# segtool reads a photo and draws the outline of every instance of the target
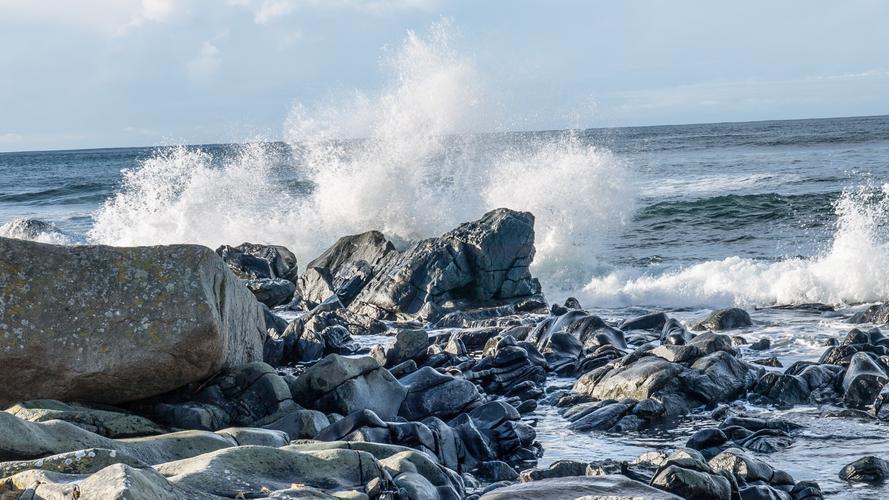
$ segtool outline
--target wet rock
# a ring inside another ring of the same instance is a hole
[[[41,398],[113,404],[153,396],[211,376],[222,369],[261,359],[266,331],[261,307],[210,249],[194,245],[118,248],[102,246],[78,246],[66,247],[0,238],[0,325],[20,325],[0,337],[0,377],[5,383],[0,405]]]
[[[466,223],[438,238],[421,241],[391,260],[358,295],[350,308],[370,316],[382,319],[401,315],[426,317],[438,315],[435,311],[449,302],[482,306],[495,302],[506,302],[531,296],[540,292],[540,284],[530,276],[529,268],[534,252],[534,218],[530,213],[499,209],[488,213],[477,221]]]
[[[878,483],[884,482],[889,476],[889,462],[880,458],[873,456],[867,456],[850,463],[843,467],[839,474],[840,479],[851,482]]]
[[[471,382],[467,380],[440,373],[429,367],[423,367],[399,380],[406,390],[406,394],[397,413],[406,419],[414,421],[433,416],[443,419],[448,419],[470,410],[480,404],[483,399],[476,386]]]
[[[783,367],[783,365],[777,357],[772,356],[768,358],[756,359],[752,360],[749,362],[763,366],[779,368]]]
[[[291,281],[281,278],[257,279],[247,280],[243,283],[253,294],[258,301],[270,308],[280,305],[289,303],[293,297],[296,287]]]
[[[559,500],[567,498],[605,498],[617,500],[642,499],[658,500],[679,499],[680,497],[654,488],[641,482],[633,480],[621,475],[605,475],[600,476],[565,477],[526,482],[499,488],[490,491],[481,496],[481,500]]]
[[[343,415],[366,409],[371,410],[384,419],[391,419],[396,415],[405,398],[406,390],[390,373],[371,357],[347,358],[332,353],[312,366],[297,378],[290,388],[295,401],[304,407],[325,412],[333,412]]]
[[[589,464],[585,462],[581,462],[570,460],[557,460],[548,467],[544,468],[535,468],[522,471],[519,478],[521,482],[537,481],[548,479],[575,476],[581,476],[588,475]]]
[[[749,349],[756,351],[762,351],[771,348],[771,341],[767,338],[762,338],[757,341],[749,345]]]
[[[620,329],[624,331],[635,330],[651,330],[659,332],[662,331],[668,320],[666,314],[662,312],[652,313],[628,320],[620,324]]]
[[[881,390],[889,380],[882,368],[873,359],[870,355],[864,352],[860,352],[852,356],[849,366],[842,381],[842,386],[844,390],[844,402],[848,408],[862,408],[872,404]]]
[[[523,401],[542,398],[544,393],[542,386],[546,379],[546,360],[529,342],[518,342],[512,337],[497,338],[493,348],[485,351],[485,356],[469,370],[463,373],[466,379],[482,387],[487,394],[495,394],[510,397],[517,397]]]
[[[673,493],[687,499],[700,499],[731,498],[732,494],[732,482],[722,475],[717,473],[706,463],[701,455],[694,450],[680,449],[669,456],[658,470],[650,484],[659,489]]]
[[[745,310],[738,308],[729,308],[715,311],[702,321],[692,327],[692,330],[701,331],[707,330],[714,331],[722,331],[752,326],[752,321],[749,315]]]
[[[785,373],[769,372],[764,373],[752,388],[753,392],[766,398],[768,402],[790,406],[798,404],[815,404],[830,400],[836,397],[835,387],[837,378],[841,376],[843,372],[842,368],[834,365],[794,365],[787,369]]]
[[[73,403],[65,403],[54,400],[33,400],[14,405],[5,411],[21,419],[33,422],[45,422],[51,420],[61,420],[71,423],[89,431],[110,438],[121,438],[159,434],[166,432],[163,428],[151,421],[141,416],[127,413],[122,410],[110,407],[95,408]]]
[[[882,324],[889,323],[889,304],[885,303],[880,304],[875,304],[870,306],[866,309],[855,314],[849,319],[849,323],[853,323],[857,324],[864,323],[875,323]]]
[[[285,247],[276,245],[264,245],[248,243],[244,243],[235,247],[225,245],[217,248],[216,252],[228,266],[236,276],[244,280],[270,279],[281,278],[295,283],[298,271],[297,266],[297,260],[294,254]]]
[[[391,475],[393,482],[400,490],[404,490],[408,499],[457,500],[465,497],[464,485],[462,479],[454,472],[434,462],[425,454],[411,450],[401,452],[386,458],[380,459],[379,464],[384,471]]]

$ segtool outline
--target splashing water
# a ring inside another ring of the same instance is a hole
[[[321,107],[294,106],[285,125],[292,153],[289,173],[275,167],[280,151],[267,144],[251,143],[220,159],[201,149],[179,147],[160,152],[124,176],[122,190],[99,210],[90,237],[93,241],[117,245],[193,242],[212,246],[245,241],[285,244],[305,263],[342,235],[377,229],[398,240],[413,240],[437,235],[500,206],[533,212],[536,216],[537,250],[535,269],[545,283],[586,280],[602,242],[632,214],[634,193],[625,165],[606,150],[584,144],[572,133],[557,134],[532,144],[504,146],[483,136],[465,134],[479,124],[480,86],[472,64],[451,48],[448,24],[436,25],[425,38],[409,32],[403,46],[388,60],[392,83],[375,96],[357,92],[354,98]],[[299,176],[313,186],[309,193],[293,191],[280,176]]]
[[[734,256],[720,261],[709,261],[680,270],[654,276],[620,270],[592,280],[584,288],[584,297],[592,303],[604,306],[642,305],[665,306],[702,306],[796,304],[808,302],[820,302],[839,305],[878,301],[889,297],[889,240],[886,233],[886,225],[889,220],[889,183],[876,190],[867,186],[846,190],[833,206],[837,217],[836,228],[830,247],[812,259],[792,258],[774,262],[764,262]]]

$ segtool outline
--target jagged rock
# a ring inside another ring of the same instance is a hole
[[[102,246],[59,246],[0,238],[0,332],[0,376],[6,388],[0,395],[0,404],[43,398],[115,404],[160,394],[212,375],[222,369],[261,359],[266,331],[261,307],[209,248],[193,245],[118,248]]]
[[[730,308],[714,311],[704,320],[692,327],[693,330],[700,331],[708,330],[713,331],[721,331],[746,327],[752,325],[752,321],[749,315],[745,310],[738,308]]]
[[[752,388],[752,392],[765,397],[768,401],[785,405],[792,405],[809,403],[816,404],[835,396],[835,381],[843,372],[842,368],[834,365],[794,365],[787,369],[785,373],[769,372],[764,373]]]
[[[321,303],[332,295],[336,295],[344,305],[348,306],[361,290],[397,252],[392,244],[379,231],[371,231],[343,237],[318,257],[307,264],[305,271],[298,281],[298,289],[303,299],[311,306]]]
[[[466,223],[438,238],[421,241],[391,260],[362,290],[350,306],[353,310],[378,318],[393,318],[400,315],[426,317],[442,315],[435,311],[451,301],[483,306],[491,303],[512,301],[540,293],[540,284],[530,276],[529,268],[534,252],[534,217],[529,213],[500,209],[488,213],[477,221]]]
[[[255,362],[236,369],[226,370],[210,381],[201,385],[197,393],[188,387],[157,400],[134,405],[160,422],[171,427],[190,429],[215,430],[232,425],[245,426],[261,425],[279,418],[288,412],[297,409],[287,383],[267,363]]]
[[[293,297],[296,287],[291,281],[281,278],[267,278],[263,279],[257,279],[247,280],[243,283],[253,294],[257,300],[268,307],[274,307],[280,305],[289,303]]]
[[[283,333],[271,335],[266,344],[266,361],[276,366],[313,361],[330,354],[351,354],[357,352],[360,347],[353,340],[350,332],[338,311],[321,311],[312,313],[304,317],[299,317],[289,323]]]
[[[849,323],[853,323],[857,324],[864,323],[875,323],[882,324],[889,323],[889,304],[885,303],[871,305],[866,309],[855,314],[849,319]]]
[[[111,438],[121,438],[159,434],[166,432],[163,428],[146,418],[108,407],[100,408],[94,408],[73,403],[65,403],[54,400],[33,400],[14,405],[5,411],[21,419],[33,422],[45,422],[51,420],[63,420],[94,433]]]
[[[429,335],[425,330],[417,329],[404,329],[397,332],[395,341],[390,348],[385,349],[380,346],[377,347],[372,354],[380,364],[387,367],[391,367],[410,360],[420,363],[426,358],[428,348],[432,345],[432,340]]]
[[[467,380],[440,373],[429,367],[423,367],[399,380],[406,389],[407,393],[398,412],[399,415],[409,420],[420,420],[429,416],[434,416],[444,419],[450,418],[472,409],[481,403],[482,397],[474,384]]]
[[[867,456],[850,463],[843,467],[839,474],[840,479],[851,482],[878,483],[884,482],[889,476],[889,462],[874,456]]]
[[[217,248],[216,252],[234,273],[243,280],[250,280],[282,278],[295,284],[298,271],[297,266],[297,260],[294,254],[285,247],[276,245],[265,245],[249,243],[243,243],[235,247],[224,245]]]
[[[732,482],[722,475],[718,474],[704,461],[703,457],[694,450],[681,449],[669,456],[651,481],[651,485],[662,490],[670,492],[690,500],[727,499],[732,497]]]
[[[677,500],[681,497],[654,488],[641,482],[633,480],[621,475],[603,475],[600,476],[565,477],[520,483],[495,489],[481,496],[481,500],[560,500],[568,498],[606,498],[610,500],[634,500],[638,499],[655,500]]]
[[[590,466],[588,463],[569,460],[557,460],[548,467],[544,468],[535,468],[522,471],[519,477],[521,482],[538,481],[545,479],[559,478],[563,477],[592,475],[588,474]]]
[[[389,444],[408,447],[422,451],[432,456],[437,456],[436,452],[438,448],[435,436],[430,428],[419,422],[385,422],[370,410],[363,410],[352,413],[323,429],[317,434],[316,439],[323,441],[360,441]],[[445,462],[447,457],[440,457],[441,462]]]
[[[334,412],[345,415],[361,410],[370,409],[386,421],[398,415],[407,394],[410,399],[410,388],[406,389],[384,368],[372,357],[347,358],[332,353],[312,366],[297,378],[290,388],[296,402],[305,407],[326,412]]]
[[[539,399],[544,395],[542,385],[546,379],[546,360],[529,342],[518,342],[512,337],[507,336],[499,339],[492,339],[492,343],[496,340],[493,348],[485,351],[485,356],[469,370],[464,372],[464,376],[472,382],[481,386],[487,394],[496,394],[509,397],[514,396],[522,400]]]

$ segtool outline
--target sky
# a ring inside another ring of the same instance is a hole
[[[819,0],[722,2],[683,0],[569,1],[311,0],[0,0],[0,151],[234,142],[284,138],[286,118],[295,104],[312,105],[358,89],[370,92],[389,84],[383,60],[387,51],[402,44],[409,29],[420,34],[445,19],[452,29],[452,48],[469,61],[497,110],[491,123],[476,123],[477,130],[533,130],[889,114],[889,2],[877,0],[823,1]]]

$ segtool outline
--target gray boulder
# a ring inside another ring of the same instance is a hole
[[[397,414],[409,420],[419,420],[431,416],[447,419],[468,411],[481,403],[482,397],[477,388],[473,383],[467,380],[440,373],[432,368],[427,366],[403,377],[400,381],[406,389],[406,395]]]
[[[0,404],[36,399],[75,400],[113,404],[153,396],[211,376],[222,369],[261,359],[266,331],[262,308],[209,248],[191,245],[120,248],[101,246],[67,247],[0,238],[0,378],[5,385]]]
[[[450,303],[478,307],[512,301],[541,292],[539,282],[531,277],[529,269],[534,253],[533,214],[505,209],[497,209],[486,214],[479,220],[464,224],[438,238],[428,239],[417,243],[391,260],[363,289],[350,306],[353,310],[382,319],[400,316],[417,317],[431,317],[441,315],[438,310]]]
[[[842,386],[844,390],[844,402],[848,408],[863,408],[874,403],[882,388],[889,382],[889,378],[879,364],[867,352],[858,352],[852,356],[849,366],[842,381]]]
[[[738,308],[729,308],[715,311],[702,321],[692,327],[692,330],[701,331],[707,330],[714,331],[721,331],[746,327],[752,325],[752,321],[749,314],[745,310]]]
[[[295,401],[307,408],[346,415],[361,410],[371,410],[385,420],[389,420],[397,415],[408,391],[384,368],[372,357],[347,358],[332,353],[312,366],[297,378],[290,386]]]
[[[243,243],[235,247],[225,245],[217,248],[216,252],[236,275],[240,278],[246,280],[281,278],[295,283],[297,276],[297,260],[294,254],[285,247],[277,245],[265,245],[249,243]]]
[[[14,405],[5,411],[21,419],[33,422],[45,422],[51,420],[63,420],[94,433],[111,438],[121,438],[160,434],[166,431],[163,428],[151,421],[141,416],[127,413],[122,410],[107,408],[95,408],[73,403],[69,404],[54,400],[33,400]]]

